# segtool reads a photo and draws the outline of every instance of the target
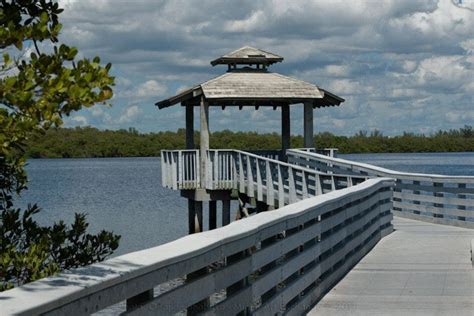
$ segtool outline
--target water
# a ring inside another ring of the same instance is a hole
[[[74,212],[87,212],[91,230],[96,232],[102,229],[110,230],[122,235],[120,246],[115,255],[151,247],[173,240],[187,234],[187,203],[185,198],[180,197],[179,191],[173,191],[161,187],[160,162],[159,158],[93,158],[89,159],[45,159],[29,160],[27,168],[30,181],[28,191],[24,192],[19,204],[24,205],[37,202],[44,210],[36,217],[41,223],[51,225],[53,221],[63,219],[67,222],[72,221]],[[474,175],[474,153],[425,153],[421,154],[363,154],[341,155],[339,157],[373,164],[401,171],[444,174],[451,175]],[[236,203],[232,207],[235,213]]]
[[[339,158],[347,159],[375,165],[386,168],[398,171],[447,175],[465,175],[474,176],[474,153],[469,153],[409,153],[355,154],[338,155]]]

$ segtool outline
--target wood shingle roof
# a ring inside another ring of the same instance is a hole
[[[262,64],[269,65],[274,63],[283,61],[283,57],[266,51],[248,46],[244,46],[234,51],[224,55],[212,61],[211,60],[211,65],[224,64]]]

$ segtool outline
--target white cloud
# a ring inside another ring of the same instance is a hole
[[[167,89],[166,85],[160,83],[155,80],[148,80],[139,86],[136,93],[136,96],[140,98],[145,98],[162,96],[166,93]]]
[[[360,129],[378,128],[388,135],[400,133],[404,130],[418,132],[431,129],[456,128],[456,124],[465,124],[472,110],[474,87],[474,33],[474,12],[458,7],[448,0],[392,0],[347,2],[342,0],[302,1],[276,0],[225,2],[214,0],[201,0],[198,7],[185,0],[163,1],[143,0],[117,3],[111,0],[63,0],[66,10],[60,17],[64,27],[61,39],[66,43],[77,46],[82,54],[89,58],[99,54],[104,62],[112,62],[116,83],[112,109],[92,110],[80,114],[97,127],[115,128],[126,127],[140,119],[139,130],[173,129],[184,126],[181,107],[157,111],[153,104],[161,98],[225,72],[225,67],[209,67],[210,60],[244,45],[251,45],[282,55],[286,60],[269,69],[312,82],[346,99],[341,107],[316,110],[315,117],[326,120],[319,121],[318,130],[323,129],[343,134],[350,134]],[[235,128],[249,129],[262,128],[259,121],[266,120],[267,129],[280,130],[278,111],[262,112],[262,107],[256,114],[251,110],[220,112],[210,121],[214,129]],[[303,121],[295,119],[292,128],[298,133]],[[135,113],[127,113],[134,105],[140,113]],[[236,121],[246,122],[238,125],[228,123]]]
[[[133,105],[126,109],[124,113],[120,116],[117,122],[117,123],[121,124],[122,123],[129,123],[133,121],[142,111],[140,109],[137,105]]]

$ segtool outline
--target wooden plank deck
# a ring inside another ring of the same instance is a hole
[[[471,261],[470,244],[474,237],[474,230],[428,223],[395,217],[393,223],[396,231],[383,239],[307,314],[312,316],[323,315],[353,316],[358,315],[445,315],[470,316],[474,315],[474,268]]]

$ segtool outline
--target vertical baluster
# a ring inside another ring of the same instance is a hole
[[[242,155],[239,151],[238,155],[239,163],[239,180],[240,192],[245,192],[245,187],[243,166],[243,162]]]
[[[225,187],[226,188],[228,188],[229,175],[230,171],[228,167],[228,151],[227,153],[226,151],[225,156],[223,156],[224,173]]]
[[[336,182],[335,182],[336,180],[334,176],[332,176],[330,177],[331,181],[331,191],[335,191],[336,189]]]
[[[267,200],[267,204],[270,205],[274,206],[275,205],[274,196],[274,192],[273,181],[270,163],[267,159],[265,162],[266,166],[266,190]]]
[[[210,188],[210,189],[214,188],[213,166],[215,162],[215,161],[211,160],[214,158],[211,151],[209,149],[207,152],[207,158],[208,156],[207,163],[207,179],[206,188]]]
[[[215,152],[214,150],[214,174],[213,189],[217,189],[220,188],[220,182],[219,171],[220,167],[219,160],[219,154],[217,149]]]
[[[161,152],[161,166],[162,186],[165,187],[167,186],[166,179],[166,167],[165,169],[166,161],[166,157],[165,159],[166,154],[162,151]]]
[[[289,195],[289,204],[293,203],[297,201],[296,190],[296,185],[294,171],[292,167],[288,167],[288,177]]]
[[[231,156],[232,169],[233,175],[232,173],[233,181],[233,186],[236,190],[238,187],[237,169],[236,162],[235,153],[234,152]]]
[[[177,190],[177,171],[176,156],[177,156],[176,152],[173,152],[171,156],[172,164],[172,186],[174,190]]]
[[[253,159],[251,157],[247,155],[246,157],[247,159],[247,195],[250,197],[254,197],[254,188],[253,171],[251,159]]]
[[[195,167],[196,167],[195,171],[196,187],[198,188],[202,188],[203,186],[204,185],[200,183],[200,155],[199,150],[195,150]]]
[[[352,187],[353,185],[352,178],[353,177],[349,176],[347,178],[347,187]]]
[[[280,164],[277,165],[278,171],[278,203],[279,207],[283,207],[285,205],[284,196],[284,189],[282,173]]]
[[[182,188],[183,175],[182,154],[182,150],[178,151],[178,162],[177,166],[178,170],[178,187],[181,188]]]
[[[257,185],[257,200],[259,201],[263,201],[263,188],[261,175],[259,163],[259,159],[256,159],[256,167]]]
[[[308,182],[309,178],[307,173],[304,171],[302,171],[302,198],[305,199],[309,196],[308,191]]]
[[[316,174],[315,177],[315,190],[316,195],[321,195],[323,194],[322,185],[322,179],[319,174]]]

